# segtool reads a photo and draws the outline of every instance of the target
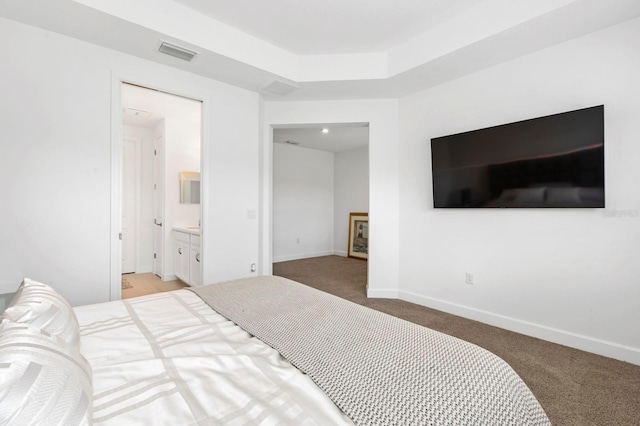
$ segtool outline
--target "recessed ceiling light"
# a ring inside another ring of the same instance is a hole
[[[323,128],[322,131],[322,133],[326,133],[325,134],[329,132],[329,129],[327,128]]]

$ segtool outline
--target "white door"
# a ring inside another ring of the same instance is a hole
[[[124,137],[123,140],[123,159],[122,184],[122,273],[130,273],[135,272],[136,256],[136,213],[137,209],[136,184],[137,186],[138,142],[136,139]]]
[[[153,266],[153,273],[157,275],[161,278],[163,277],[162,261],[163,257],[164,237],[163,229],[164,207],[164,135],[160,134],[154,138],[154,221],[153,244],[154,257]]]

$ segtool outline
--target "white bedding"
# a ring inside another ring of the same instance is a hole
[[[120,425],[264,424],[321,425],[353,424],[308,377],[286,361],[274,350],[214,311],[195,294],[186,289],[130,299],[74,308],[80,325],[81,351],[93,368],[94,423]]]

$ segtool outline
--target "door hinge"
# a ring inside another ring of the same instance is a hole
[[[157,150],[154,149],[154,155],[158,156],[157,155]]]
[[[154,185],[154,190],[158,189],[157,188],[157,186],[155,183]]]
[[[122,240],[122,232],[120,232],[119,235],[119,240]]]
[[[156,259],[156,253],[154,253],[153,256],[154,259]]]

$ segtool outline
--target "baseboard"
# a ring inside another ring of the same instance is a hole
[[[558,329],[470,307],[420,295],[409,291],[396,291],[399,299],[470,319],[501,328],[577,349],[635,364],[640,366],[640,349]],[[372,296],[370,289],[367,297],[392,297],[390,296]]]
[[[163,275],[161,278],[162,281],[171,281],[176,280],[178,279],[176,275],[171,274],[169,275]]]
[[[137,267],[135,271],[136,274],[143,273],[151,273],[152,271],[152,265],[147,265],[149,266],[145,266]]]
[[[338,251],[334,250],[333,253],[334,255],[342,257],[348,257],[348,253],[345,251]]]
[[[367,298],[380,298],[397,299],[399,298],[399,294],[397,289],[375,289],[367,288]]]
[[[323,251],[307,253],[303,253],[290,255],[280,256],[274,256],[273,263],[295,260],[333,255],[335,251],[329,250],[327,251]]]

